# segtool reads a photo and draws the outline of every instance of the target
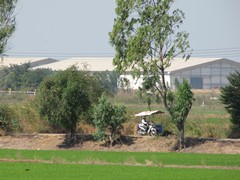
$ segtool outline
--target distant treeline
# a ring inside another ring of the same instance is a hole
[[[5,91],[9,90],[10,89],[13,91],[29,90],[33,90],[37,89],[42,80],[47,77],[52,75],[57,71],[54,71],[50,69],[32,69],[30,63],[24,63],[26,64],[18,65],[12,65],[9,67],[4,67],[0,68],[0,90]],[[113,71],[112,72],[108,71],[103,71],[105,72],[93,72],[92,75],[96,77],[100,82],[105,89],[111,93],[115,93],[116,92],[118,87],[117,83],[118,77],[119,77],[117,73]]]

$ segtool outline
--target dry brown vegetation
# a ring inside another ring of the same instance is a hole
[[[177,140],[175,136],[162,137],[138,136],[126,136],[122,137],[122,144],[118,144],[112,147],[107,147],[102,143],[96,141],[92,139],[91,135],[87,135],[83,137],[80,137],[81,141],[73,147],[69,147],[65,145],[66,138],[64,134],[45,134],[25,135],[19,134],[17,135],[10,135],[0,136],[0,148],[4,149],[8,148],[13,149],[20,149],[43,150],[62,150],[66,149],[83,150],[120,151],[143,152],[179,152],[176,148]],[[186,138],[186,147],[182,152],[201,153],[213,153],[236,154],[240,154],[240,140],[228,139],[194,138]]]
[[[138,99],[135,92],[121,92],[113,98],[113,103],[120,103],[127,106],[128,114],[128,121],[124,125],[122,145],[116,145],[112,147],[106,147],[102,143],[95,141],[87,136],[83,139],[81,139],[80,143],[73,147],[66,146],[65,141],[65,135],[61,134],[41,134],[42,132],[53,133],[64,133],[63,129],[56,127],[49,127],[46,121],[42,121],[33,107],[31,103],[20,104],[19,102],[11,105],[15,119],[18,119],[21,129],[20,133],[27,133],[31,135],[17,134],[19,135],[4,135],[3,131],[0,132],[0,148],[29,149],[66,149],[93,150],[135,151],[150,151],[167,152],[176,151],[176,145],[177,141],[176,136],[177,132],[174,126],[169,119],[166,114],[151,118],[153,120],[163,124],[164,130],[170,131],[173,135],[164,137],[162,136],[154,138],[146,136],[144,137],[140,137],[136,136],[136,126],[139,120],[133,115],[138,112],[147,109],[147,105]],[[219,90],[193,90],[196,95],[196,100],[193,108],[186,123],[186,136],[191,137],[186,139],[186,145],[185,152],[214,153],[240,153],[240,144],[239,140],[226,139],[224,140],[221,138],[227,138],[230,130],[229,114],[225,113],[222,105],[217,101],[208,100],[211,97],[217,97],[219,94]],[[78,128],[80,133],[91,134],[94,132],[95,128],[87,123],[80,123]],[[153,109],[162,109],[164,108],[156,104],[152,104]],[[205,103],[205,107],[199,107],[204,99]]]

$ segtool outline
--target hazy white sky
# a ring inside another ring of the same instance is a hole
[[[80,56],[114,56],[114,49],[110,46],[108,34],[112,28],[115,15],[115,0],[23,0],[19,0],[18,6],[16,12],[16,19],[17,25],[15,33],[9,42],[7,54],[11,56],[41,56],[61,59],[65,57]],[[175,0],[174,7],[184,11],[186,18],[182,27],[185,30],[190,33],[190,41],[191,47],[194,51],[193,55],[201,57],[224,57],[235,60],[240,60],[240,0]]]

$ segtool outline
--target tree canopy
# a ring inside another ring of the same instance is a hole
[[[81,115],[86,114],[91,107],[93,103],[97,101],[98,97],[102,94],[101,87],[97,87],[98,84],[93,77],[89,75],[86,71],[82,70],[78,70],[74,65],[66,70],[58,72],[52,76],[46,79],[41,83],[39,88],[37,92],[37,104],[40,114],[44,117],[46,117],[49,122],[53,124],[59,124],[63,126],[66,130],[66,131],[71,133],[71,140],[74,144],[76,141],[76,133],[77,123]]]
[[[192,103],[194,100],[194,96],[191,90],[191,88],[187,80],[183,80],[183,81],[179,86],[176,92],[169,91],[167,96],[168,104],[170,111],[171,117],[173,121],[174,125],[175,124],[179,131],[179,146],[180,148],[184,148],[184,125],[188,115],[192,107]]]
[[[225,106],[225,108],[230,115],[231,115],[231,119],[232,123],[240,128],[240,88],[240,71],[236,71],[236,72],[230,74],[227,78],[229,82],[229,84],[221,88],[221,94],[220,99]]]
[[[0,54],[4,53],[8,39],[10,38],[13,33],[15,29],[15,23],[16,25],[14,14],[13,15],[17,2],[17,0],[0,0]]]
[[[6,90],[9,88],[16,91],[25,90],[32,90],[37,89],[38,86],[44,78],[53,74],[54,73],[52,70],[48,69],[40,69],[32,70],[29,62],[21,65],[12,65],[9,67],[3,67],[0,71],[0,89],[2,90]]]
[[[163,72],[158,70],[163,70],[170,65],[173,58],[184,53],[189,47],[189,43],[187,39],[189,35],[184,31],[178,31],[178,30],[184,19],[184,13],[178,9],[171,12],[171,5],[174,0],[116,0],[117,6],[115,11],[117,16],[114,21],[113,31],[109,33],[111,44],[115,47],[116,55],[113,61],[119,71],[124,72],[130,67],[132,76],[139,77],[142,72],[146,74],[150,73],[152,75],[161,73]],[[184,60],[189,56],[183,55]]]

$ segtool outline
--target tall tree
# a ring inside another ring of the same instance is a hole
[[[191,88],[187,80],[183,80],[183,81],[179,86],[176,92],[169,91],[168,95],[167,96],[168,104],[172,118],[174,124],[175,124],[179,131],[179,146],[180,148],[184,148],[184,132],[185,122],[190,111],[192,106],[192,101],[194,101],[193,92],[192,94]]]
[[[188,39],[189,34],[187,32],[178,30],[180,26],[183,22],[184,14],[180,9],[172,10],[171,6],[174,0],[116,0],[116,17],[114,21],[114,25],[112,30],[109,34],[110,38],[110,42],[115,49],[116,53],[113,62],[117,69],[121,74],[129,71],[134,78],[139,78],[142,74],[144,81],[144,85],[155,94],[156,97],[161,97],[165,107],[173,120],[176,118],[172,111],[167,98],[169,92],[169,88],[166,82],[165,75],[165,71],[171,64],[172,60],[176,57],[182,55],[183,62],[191,56],[185,53],[190,47]]]
[[[17,2],[17,0],[0,0],[0,54],[4,53],[8,39],[10,38],[15,29],[15,20],[14,13],[13,15]]]

